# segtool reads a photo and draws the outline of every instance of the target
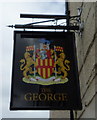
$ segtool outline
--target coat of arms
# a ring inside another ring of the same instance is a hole
[[[30,46],[26,46],[25,50],[26,50],[24,54],[24,59],[22,59],[20,60],[21,66],[20,64],[20,69],[23,73],[23,81],[27,83],[36,84],[46,85],[59,84],[63,84],[67,82],[68,82],[68,73],[70,70],[70,61],[66,59],[66,56],[64,52],[64,48],[61,46],[51,45],[51,42],[47,40],[40,40],[39,48],[34,44]]]

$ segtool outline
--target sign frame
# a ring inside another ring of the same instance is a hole
[[[41,31],[43,32],[39,31],[14,31],[14,45],[13,60],[13,64],[12,77],[11,92],[11,99],[10,106],[10,110],[81,110],[82,108],[80,93],[80,89],[79,80],[78,73],[77,60],[76,51],[75,36],[74,32],[49,32]],[[48,37],[57,38],[54,36],[60,36],[64,37],[64,41],[65,41],[65,37],[71,35],[72,37],[72,41],[74,56],[73,55],[74,61],[75,66],[74,64],[75,67],[76,65],[74,72],[76,78],[75,78],[77,89],[76,93],[77,95],[77,100],[76,102],[78,103],[75,103],[79,106],[77,107],[78,106],[73,107],[73,106],[65,108],[65,105],[64,107],[60,106],[62,107],[54,106],[37,106],[36,104],[36,107],[16,107],[13,105],[14,101],[13,103],[15,95],[14,94],[14,78],[15,72],[14,67],[15,69],[15,65],[14,61],[15,63],[16,52],[15,54],[16,50],[16,36],[17,34],[21,34],[21,38],[38,38],[36,37],[41,38],[50,38]]]

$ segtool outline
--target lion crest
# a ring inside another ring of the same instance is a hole
[[[59,57],[55,63],[55,67],[57,63],[58,67],[59,65],[57,73],[59,74],[63,73],[63,74],[62,78],[65,79],[66,78],[68,74],[68,73],[66,72],[70,70],[70,66],[69,65],[70,61],[69,60],[65,60],[65,56],[66,57],[64,53],[60,53],[59,56]]]
[[[25,52],[24,54],[24,58],[26,59],[21,59],[20,62],[22,63],[20,67],[21,68],[19,69],[23,71],[23,75],[25,78],[29,78],[27,74],[29,72],[31,74],[32,74],[37,71],[32,71],[31,65],[37,66],[36,65],[36,64],[34,60],[33,61],[33,56],[31,56],[29,52]]]
[[[70,61],[66,59],[66,55],[65,55],[63,47],[59,46],[54,46],[50,48],[50,43],[48,44],[41,43],[40,46],[40,48],[36,48],[35,45],[29,46],[26,47],[26,52],[24,54],[24,58],[20,60],[21,65],[20,66],[20,70],[22,71],[23,77],[23,81],[27,83],[36,84],[46,85],[59,84],[63,84],[67,82],[68,82],[68,73],[70,70]]]

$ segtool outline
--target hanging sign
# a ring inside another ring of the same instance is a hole
[[[14,34],[14,49],[13,64],[12,83],[11,100],[10,109],[13,110],[35,110],[33,109],[40,110],[80,110],[81,108],[80,89],[79,87],[78,72],[76,54],[74,33],[72,32],[42,32],[22,31],[15,31]]]

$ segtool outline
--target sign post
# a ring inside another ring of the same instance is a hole
[[[73,110],[70,110],[70,120],[74,120],[74,117]]]

